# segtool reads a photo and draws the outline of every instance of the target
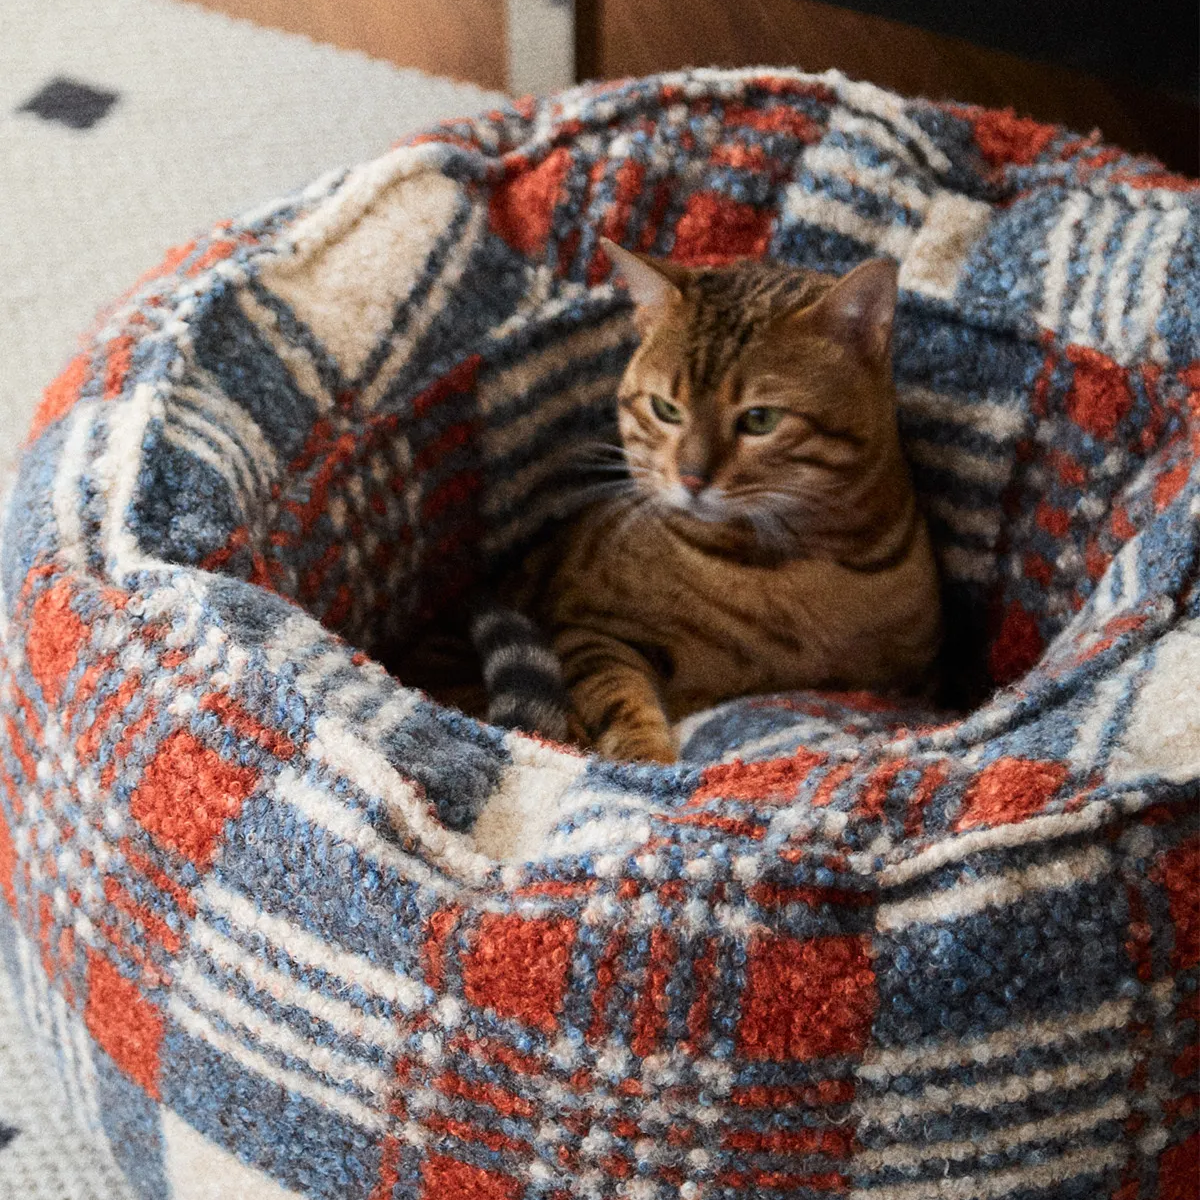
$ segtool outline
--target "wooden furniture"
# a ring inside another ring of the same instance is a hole
[[[400,65],[475,83],[482,87],[506,90],[508,69],[505,0],[199,0],[204,6],[263,25],[298,33],[344,48],[355,49]]]

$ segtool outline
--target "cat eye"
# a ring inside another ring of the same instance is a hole
[[[771,433],[777,428],[785,414],[785,410],[778,407],[754,407],[743,412],[738,418],[736,427],[739,432],[752,436],[761,436]]]
[[[656,417],[665,423],[674,424],[681,424],[683,420],[683,411],[678,405],[658,395],[650,395],[651,407]]]

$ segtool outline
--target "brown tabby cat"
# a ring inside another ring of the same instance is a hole
[[[599,753],[616,758],[674,762],[673,720],[738,695],[811,687],[902,689],[918,686],[930,670],[940,638],[939,588],[930,544],[899,443],[890,352],[897,270],[885,259],[866,262],[842,278],[747,261],[724,268],[686,268],[604,243],[628,285],[642,339],[618,387],[619,425],[630,482],[623,493],[588,506],[549,551],[558,561],[533,609],[551,636],[578,717]]]

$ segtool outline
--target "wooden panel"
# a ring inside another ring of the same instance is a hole
[[[574,0],[575,72],[576,80],[581,81],[605,77],[601,67],[601,52],[602,42],[601,25],[602,17],[601,6],[602,0]]]
[[[1200,120],[1196,106],[1179,97],[1106,82],[1078,72],[1059,69],[882,18],[857,13],[815,0],[586,0],[598,10],[591,21],[597,44],[581,47],[580,64],[596,77],[612,78],[699,65],[788,65],[818,72],[832,67],[907,95],[948,98],[997,107],[1013,106],[1018,112],[1087,132],[1098,126],[1106,139],[1133,151],[1153,153],[1175,170],[1196,175],[1200,153]]]
[[[500,90],[506,88],[507,48],[504,0],[198,0],[203,6],[345,48],[354,49],[402,65]]]

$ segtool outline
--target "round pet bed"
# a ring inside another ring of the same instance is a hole
[[[51,1051],[70,1102],[98,1130],[141,1197],[516,1200],[706,1198],[1195,1196],[1200,732],[1196,453],[1200,445],[1200,192],[1152,163],[1005,113],[904,99],[832,74],[703,71],[575,91],[446,126],[181,247],[110,311],[39,407],[4,528],[0,678],[0,945],[31,1027]],[[613,763],[482,725],[405,687],[377,665],[532,538],[562,508],[577,442],[610,433],[612,387],[633,344],[627,301],[597,244],[600,235],[693,264],[761,255],[838,272],[875,253],[900,261],[896,362],[903,432],[945,575],[949,672],[965,695],[991,695],[966,715],[906,711],[864,695],[755,697],[689,720],[679,768]]]

